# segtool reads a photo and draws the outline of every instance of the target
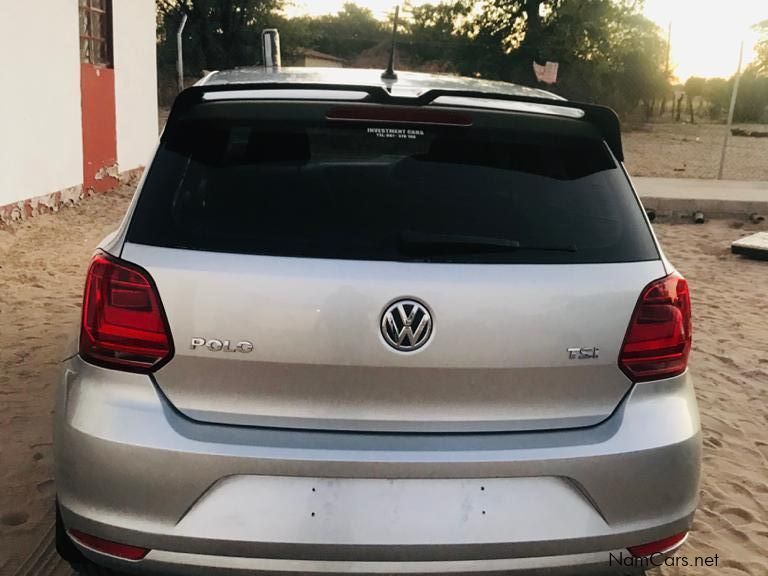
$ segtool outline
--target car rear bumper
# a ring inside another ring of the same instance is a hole
[[[700,426],[689,375],[636,386],[609,419],[595,427],[556,432],[441,435],[339,433],[246,428],[195,423],[177,413],[147,376],[115,372],[90,366],[76,357],[67,362],[57,396],[55,439],[58,496],[65,527],[117,542],[152,549],[143,561],[127,562],[82,548],[88,558],[123,570],[187,574],[236,573],[521,573],[587,573],[592,570],[625,569],[616,559],[628,557],[626,547],[658,540],[688,529],[697,501],[700,459]]]
[[[393,562],[293,560],[266,558],[232,557],[160,551],[153,551],[141,562],[127,568],[124,563],[102,555],[92,554],[91,558],[104,565],[130,573],[147,573],[184,576],[202,576],[211,574],[236,576],[253,575],[277,575],[320,574],[324,576],[404,574],[412,576],[443,574],[479,574],[486,576],[518,574],[528,576],[570,576],[632,574],[640,574],[640,562],[634,569],[626,565],[620,566],[620,559],[613,568],[605,561],[611,554],[618,559],[627,551],[600,552],[540,557],[459,561]],[[663,564],[660,556],[653,561],[657,564],[645,565],[647,570]]]

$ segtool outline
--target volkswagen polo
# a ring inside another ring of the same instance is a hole
[[[242,70],[214,73],[179,96],[150,166],[119,229],[105,239],[93,257],[85,284],[82,321],[58,384],[55,429],[59,552],[85,573],[242,574],[640,573],[675,551],[685,541],[696,505],[700,463],[700,424],[687,362],[692,341],[689,286],[664,256],[624,168],[618,119],[608,108],[568,101],[548,92],[482,80],[402,73],[395,81],[370,70]]]

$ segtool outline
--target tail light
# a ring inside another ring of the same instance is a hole
[[[69,536],[76,542],[85,547],[101,553],[132,561],[137,561],[146,557],[151,550],[118,543],[107,540],[76,530],[69,530]]]
[[[172,338],[157,290],[149,274],[139,267],[99,252],[93,259],[88,272],[85,289],[80,340],[80,355],[87,361],[104,367],[128,371],[146,373],[152,372],[170,360],[173,354]]]
[[[643,291],[633,313],[619,357],[619,367],[631,379],[636,382],[668,378],[681,374],[686,370],[691,344],[691,307],[688,285],[685,279],[676,272],[648,285]]]

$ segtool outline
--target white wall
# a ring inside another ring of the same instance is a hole
[[[78,1],[74,0],[46,0],[24,1],[0,0],[0,206],[62,190],[82,183],[83,175],[79,45]]]
[[[155,0],[113,0],[114,58],[115,64],[117,128],[117,147],[119,170],[124,171],[146,165],[158,139],[158,119],[156,53],[156,23]]]

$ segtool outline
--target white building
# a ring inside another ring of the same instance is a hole
[[[307,49],[302,51],[297,61],[294,65],[298,66],[309,67],[344,68],[345,60],[332,55],[309,49]]]
[[[37,0],[33,2],[0,0],[0,204],[0,220],[7,221],[58,208],[64,202],[74,201],[91,193],[108,191],[146,164],[158,137],[155,0]]]

